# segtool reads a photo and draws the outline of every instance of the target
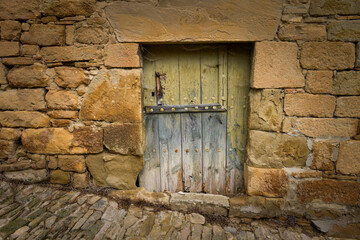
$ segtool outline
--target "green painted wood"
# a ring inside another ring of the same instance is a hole
[[[184,191],[189,192],[202,192],[202,140],[201,117],[201,113],[182,113],[181,116],[182,145],[183,149],[183,169],[184,187]]]
[[[225,178],[226,156],[226,125],[227,118],[226,113],[202,113],[202,121],[203,143],[203,184],[204,192],[208,193],[221,194],[225,194]]]
[[[161,184],[160,165],[159,142],[159,120],[158,116],[154,115],[145,115],[146,139],[146,143],[144,157],[144,168],[140,174],[139,179],[140,186],[142,186],[149,191],[153,191],[157,192],[161,191]]]
[[[201,52],[201,104],[210,104],[219,103],[219,58],[217,49],[203,49]]]
[[[228,63],[227,48],[224,46],[220,46],[219,49],[219,61],[218,59],[219,65],[219,77],[218,75],[219,82],[218,86],[219,90],[218,89],[219,97],[218,95],[219,102],[220,104],[226,108],[227,108],[227,96],[228,86],[227,82],[228,76]]]
[[[162,114],[158,115],[159,121],[160,161],[161,175],[161,191],[167,190],[172,192],[183,191],[182,170],[182,165],[181,126],[181,118],[180,114]]]
[[[146,106],[156,106],[156,97],[154,93],[155,93],[155,71],[156,73],[155,67],[155,63],[156,59],[149,52],[145,52],[144,55],[144,71],[143,90],[144,90],[143,94],[144,104]]]

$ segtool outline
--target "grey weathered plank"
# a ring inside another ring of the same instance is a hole
[[[159,118],[159,128],[160,150],[160,156],[161,178],[161,191],[167,190],[172,192],[181,191],[183,190],[182,171],[182,159],[181,155],[182,151],[181,142],[181,118],[180,114],[162,114],[158,116]]]
[[[183,156],[183,170],[184,186],[184,190],[188,192],[202,192],[202,140],[201,117],[201,113],[181,113],[182,136]]]
[[[226,117],[226,113],[202,113],[203,151],[203,178],[204,192],[208,193],[219,194],[225,194],[225,177],[226,155],[226,123],[227,119]]]

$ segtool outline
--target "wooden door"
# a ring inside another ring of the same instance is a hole
[[[144,96],[146,133],[145,166],[139,178],[140,185],[151,191],[161,192],[165,190],[172,192],[182,191],[232,195],[241,192],[243,188],[243,165],[245,156],[247,100],[249,86],[250,54],[249,48],[233,45],[156,45],[152,46],[144,46]]]

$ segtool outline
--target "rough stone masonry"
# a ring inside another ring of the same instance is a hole
[[[360,2],[356,0],[303,0],[249,1],[245,0],[199,1],[181,0],[172,2],[159,0],[137,1],[55,0],[51,1],[29,0],[0,0],[0,172],[5,178],[33,183],[47,181],[56,184],[64,184],[79,188],[108,186],[124,190],[135,189],[137,176],[143,167],[144,131],[142,108],[142,76],[141,43],[202,42],[253,42],[254,46],[249,101],[247,159],[245,166],[245,194],[229,199],[230,204],[224,214],[233,217],[272,217],[290,215],[310,219],[321,230],[332,236],[360,238],[360,218],[360,42]]]

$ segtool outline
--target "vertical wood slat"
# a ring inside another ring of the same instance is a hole
[[[201,100],[201,104],[223,103],[219,101],[219,58],[218,51],[211,49],[203,49],[201,52],[201,94],[202,98]]]
[[[225,178],[226,156],[226,113],[202,113],[203,143],[203,178],[204,192],[208,193],[219,194],[225,194]]]
[[[152,59],[146,56],[151,54],[148,54],[144,56],[144,75],[143,88],[144,92],[143,93],[144,105],[147,106],[156,106],[156,97],[154,93],[155,93],[155,59]]]
[[[142,186],[149,191],[153,191],[160,192],[161,190],[160,164],[159,145],[159,136],[158,132],[159,128],[159,124],[158,115],[145,115],[146,137],[146,144],[144,156],[144,168],[140,174],[139,179],[140,186]]]
[[[158,114],[159,122],[159,128],[160,150],[161,186],[161,191],[167,190],[172,192],[183,191],[182,170],[182,159],[181,154],[182,150],[181,145],[181,131],[180,114]],[[176,153],[176,148],[178,150]]]
[[[223,46],[222,45],[219,49],[219,78],[218,76],[219,82],[218,86],[219,90],[219,103],[226,108],[229,108],[227,99],[228,93],[227,95],[228,87],[228,82],[227,84],[228,78],[228,63],[227,48]]]
[[[183,158],[183,167],[184,187],[184,191],[189,192],[202,192],[202,140],[201,117],[201,113],[181,113],[182,136]]]
[[[250,66],[249,59],[249,53],[235,49],[229,49],[228,60],[228,86],[229,106],[233,106],[228,109],[227,120],[228,127],[227,128],[227,145],[228,153],[227,151],[226,182],[226,189],[228,194],[235,194],[242,191],[244,187],[243,178],[243,167],[245,159],[247,119],[247,99],[248,95]]]

